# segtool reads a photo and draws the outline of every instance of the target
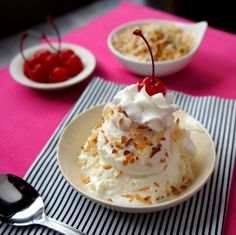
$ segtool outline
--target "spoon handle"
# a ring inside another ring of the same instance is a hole
[[[64,235],[85,235],[85,234],[78,230],[68,225],[54,219],[49,217],[45,216],[43,221],[40,221],[40,223],[37,223],[47,227],[52,229]]]

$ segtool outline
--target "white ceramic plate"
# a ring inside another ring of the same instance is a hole
[[[141,213],[158,211],[164,209],[175,206],[187,200],[199,191],[205,184],[213,172],[215,164],[215,148],[211,137],[201,124],[193,118],[182,111],[176,112],[175,116],[180,118],[181,125],[191,131],[191,137],[196,147],[197,155],[193,162],[193,167],[196,177],[189,187],[179,195],[155,205],[135,206],[123,205],[106,201],[98,197],[87,191],[82,182],[83,175],[78,164],[78,156],[80,153],[80,149],[87,139],[90,134],[92,128],[101,121],[101,115],[103,107],[101,104],[84,112],[75,118],[64,130],[60,138],[57,151],[57,160],[62,173],[67,180],[75,189],[86,197],[100,204],[118,211],[134,213]]]
[[[151,75],[152,66],[151,68],[151,62],[139,61],[136,59],[131,58],[122,54],[116,50],[113,46],[112,41],[113,43],[113,37],[120,32],[134,26],[140,28],[141,25],[155,21],[164,28],[166,24],[167,25],[173,24],[180,28],[184,31],[188,32],[194,39],[194,45],[188,54],[175,59],[155,62],[155,76],[166,76],[177,72],[187,66],[198,49],[201,43],[207,28],[207,22],[204,21],[196,23],[182,23],[174,21],[154,19],[144,19],[146,20],[134,21],[121,25],[116,28],[109,34],[107,42],[110,50],[120,63],[129,70],[134,73],[139,75],[146,76]]]
[[[81,59],[84,65],[84,68],[78,75],[63,82],[55,83],[43,83],[35,82],[26,77],[24,73],[23,72],[23,65],[24,61],[21,55],[22,54],[19,54],[15,57],[14,58],[10,64],[10,73],[15,81],[25,86],[37,89],[44,90],[55,90],[65,88],[76,84],[86,79],[94,70],[96,65],[96,61],[94,55],[87,49],[83,47],[77,45],[66,43],[62,43],[61,46],[62,49],[72,49]],[[51,49],[48,44],[42,44],[40,45],[34,46],[24,50],[24,53],[26,57],[27,58],[31,56],[37,51],[41,49],[46,49],[51,50]],[[58,43],[52,43],[56,48],[58,47]]]

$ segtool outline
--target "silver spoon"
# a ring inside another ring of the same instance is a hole
[[[25,226],[35,224],[43,225],[65,235],[82,235],[83,233],[67,225],[46,216],[44,209],[44,204],[42,198],[34,188],[28,183],[24,180],[14,175],[8,174],[1,174],[0,177],[0,221],[5,222],[12,225],[19,226]]]

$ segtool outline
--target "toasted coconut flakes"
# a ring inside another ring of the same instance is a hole
[[[162,141],[165,141],[166,139],[167,138],[163,137],[159,139]]]
[[[78,163],[80,167],[82,167],[86,165],[87,163],[87,161],[85,160],[79,160]]]
[[[112,202],[114,201],[110,198],[108,198],[107,200],[108,202]]]
[[[134,130],[132,134],[135,136],[133,137],[137,137],[135,138],[140,137],[142,136],[142,132],[135,130]]]
[[[125,167],[128,163],[127,159],[123,159],[122,163]]]
[[[132,153],[130,153],[126,155],[122,162],[124,166],[125,166],[130,163],[133,164],[136,160],[134,156],[133,157]]]
[[[120,154],[117,152],[113,153],[113,154],[116,158],[120,157]]]
[[[117,175],[116,174],[115,178],[120,178],[123,174],[122,170],[121,172],[120,170]]]
[[[97,144],[97,135],[95,136],[93,136],[91,140],[91,143],[96,144]]]
[[[127,140],[127,137],[125,136],[121,136],[121,143],[125,144]]]
[[[135,159],[133,155],[132,154],[131,152],[130,154],[126,155],[125,158],[126,159],[129,161],[132,161],[130,160]]]
[[[168,195],[171,194],[171,188],[169,180],[167,180],[166,185],[166,191]]]
[[[144,125],[140,125],[136,128],[139,129],[147,129],[148,127]]]
[[[146,145],[142,144],[140,144],[134,143],[134,147],[138,150],[143,150],[144,149]]]
[[[145,191],[149,190],[149,187],[145,186],[145,187],[139,189],[139,191]]]
[[[101,127],[102,126],[101,122],[100,124],[97,124],[95,128],[97,129]]]
[[[114,114],[114,112],[112,108],[111,107],[107,107],[104,111],[103,115],[104,115],[105,118],[108,118]]]
[[[90,145],[86,145],[85,147],[84,145],[83,152],[90,152],[91,148],[91,146]]]
[[[133,140],[131,137],[129,140],[127,140],[126,144],[125,142],[125,147],[129,146]]]
[[[165,198],[165,196],[163,195],[156,198],[157,202],[158,201]]]
[[[116,147],[120,149],[124,149],[123,145],[119,142],[117,141],[116,140],[115,145]]]
[[[144,198],[139,195],[140,194],[135,194],[135,198],[139,201],[145,204],[152,204],[151,201],[151,196],[144,197]]]
[[[136,161],[135,160],[133,157],[130,161],[131,165],[132,164]]]
[[[128,150],[125,150],[124,153],[125,156],[130,155],[132,153]]]
[[[136,160],[136,157],[132,155],[134,154],[132,152],[128,153],[128,151],[126,156],[125,154],[125,158],[123,160],[123,165],[125,165],[125,166],[129,163],[133,164]]]
[[[119,118],[118,126],[119,126],[123,125],[124,121],[124,119],[122,117],[120,120]]]
[[[86,176],[82,178],[82,182],[86,184],[91,182],[90,177],[88,176]]]
[[[172,132],[174,133],[171,133],[170,138],[171,136],[172,140],[176,141],[181,138],[184,138],[185,134],[185,132],[181,129],[178,127]]]
[[[105,140],[105,144],[109,143],[108,142],[108,140],[106,136],[104,135],[106,134],[103,135]]]
[[[183,184],[184,185],[188,185],[190,183],[190,179],[189,179],[185,177],[183,177],[182,185]]]
[[[119,152],[115,149],[112,149],[112,153],[115,157],[119,157],[120,156]]]
[[[123,110],[121,109],[117,110],[121,113],[123,113],[128,119],[128,116],[126,112]]]
[[[104,164],[106,165],[103,165],[103,168],[106,170],[112,169],[112,166],[108,164]]]
[[[166,164],[163,169],[165,172],[166,168],[167,170],[168,164]]]
[[[158,187],[160,187],[160,185],[158,183],[154,182],[153,184]]]
[[[160,163],[165,163],[166,161],[166,159],[165,158],[161,158],[160,161]]]
[[[180,120],[181,119],[177,118],[176,123],[177,126],[179,126],[180,122]]]
[[[124,197],[129,198],[134,198],[134,195],[132,194],[123,194],[120,196]]]
[[[134,195],[130,194],[124,194],[120,196],[127,198],[128,198],[130,202],[134,200],[133,199],[136,197]]]
[[[171,187],[172,194],[177,195],[181,192],[176,188],[177,187],[172,186]]]
[[[169,156],[168,151],[167,153],[166,151],[165,155],[168,159]]]
[[[98,152],[97,149],[93,149],[95,150],[92,150],[92,153],[93,157],[97,157],[98,156]]]
[[[157,147],[153,147],[152,150],[150,157],[151,158],[158,152],[161,150],[161,146],[163,145],[159,144]]]

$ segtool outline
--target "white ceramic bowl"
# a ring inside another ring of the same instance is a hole
[[[199,191],[205,184],[213,172],[215,164],[215,148],[212,139],[208,133],[200,123],[182,111],[175,112],[175,116],[179,118],[181,125],[190,131],[192,139],[196,147],[197,154],[193,161],[193,170],[195,174],[195,179],[182,193],[176,196],[158,204],[145,206],[132,206],[121,204],[108,202],[96,196],[87,190],[82,182],[83,174],[78,164],[78,157],[81,151],[81,147],[86,141],[91,131],[101,120],[101,115],[103,107],[102,105],[90,109],[82,113],[78,116],[66,127],[61,136],[58,144],[57,153],[57,158],[60,169],[67,181],[80,193],[91,200],[104,206],[119,211],[133,213],[141,213],[158,211],[175,206],[187,200]]]
[[[168,24],[173,24],[181,28],[185,31],[189,33],[194,39],[194,44],[190,52],[178,58],[170,60],[162,61],[155,62],[155,76],[166,76],[174,73],[179,71],[189,64],[189,63],[199,47],[201,43],[207,28],[207,22],[203,21],[198,23],[181,23],[173,21],[162,20],[158,20],[158,24],[162,25],[164,27]],[[144,76],[151,75],[152,67],[150,62],[139,61],[124,55],[119,52],[114,48],[113,43],[113,37],[122,31],[128,28],[135,26],[140,27],[140,25],[152,22],[155,20],[153,19],[147,19],[149,20],[136,21],[127,23],[120,26],[116,28],[109,34],[107,42],[110,50],[113,54],[119,61],[120,63],[133,73]]]
[[[74,44],[66,43],[61,43],[61,49],[72,49],[81,59],[84,66],[83,70],[77,75],[63,82],[55,83],[41,83],[30,80],[23,72],[23,65],[24,61],[21,54],[16,55],[10,64],[10,73],[14,80],[22,85],[33,88],[41,90],[54,90],[66,88],[76,84],[82,81],[88,77],[94,70],[96,65],[96,61],[94,55],[87,49],[83,47]],[[51,51],[51,49],[48,44],[41,44],[29,48],[23,51],[26,57],[27,58],[31,56],[39,50],[43,49],[47,49]],[[59,43],[52,43],[57,49]]]

